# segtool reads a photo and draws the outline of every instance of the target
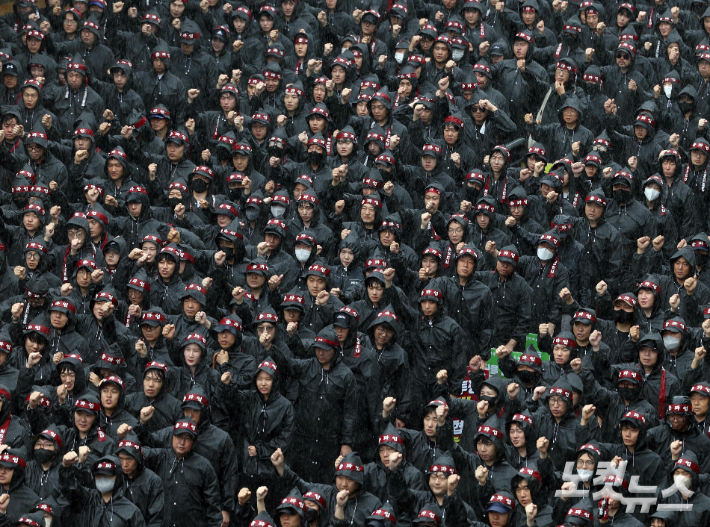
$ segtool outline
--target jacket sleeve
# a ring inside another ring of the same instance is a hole
[[[220,525],[222,521],[220,493],[216,475],[209,462],[205,459],[204,462],[202,488],[203,500],[206,514],[205,525],[216,527]]]
[[[164,492],[162,482],[156,477],[151,483],[149,497],[148,508],[145,515],[145,519],[147,527],[160,527],[163,519],[164,497]]]
[[[352,445],[354,440],[357,423],[358,395],[356,382],[354,376],[348,371],[351,374],[346,377],[345,396],[344,398],[343,417],[342,444]]]

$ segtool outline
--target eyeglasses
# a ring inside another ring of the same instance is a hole
[[[269,325],[270,326],[263,326],[257,327],[257,333],[260,334],[264,333],[265,331],[270,332],[274,330],[275,329],[274,327]]]
[[[26,147],[28,151],[38,151],[42,149],[43,148],[39,146],[34,144],[31,144]]]
[[[549,402],[550,406],[560,406],[567,403],[567,401],[559,397],[553,397],[549,399]]]
[[[434,473],[430,474],[430,477],[435,480],[447,480],[448,478],[447,474],[445,473]]]
[[[577,460],[576,465],[579,468],[585,467],[590,468],[594,468],[595,464],[596,463],[592,460],[588,460],[584,461],[580,459],[581,460]]]
[[[54,443],[50,441],[45,441],[39,440],[35,443],[34,448],[36,449],[41,448],[46,449],[50,449],[54,448]]]
[[[628,60],[630,59],[630,55],[628,53],[622,52],[618,52],[615,54],[615,58],[620,59]]]
[[[26,254],[26,258],[30,260],[38,260],[40,257],[39,253],[35,252],[27,252]]]

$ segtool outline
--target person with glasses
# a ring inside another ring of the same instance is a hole
[[[616,116],[622,123],[627,123],[633,119],[633,114],[641,103],[641,93],[647,92],[650,88],[648,81],[643,74],[634,69],[636,58],[637,50],[632,41],[624,40],[617,44],[613,56],[614,63],[600,68],[602,74],[604,78],[604,93],[613,97],[617,109]],[[594,57],[587,54],[587,64]]]
[[[559,379],[549,388],[542,386],[537,386],[531,400],[534,406],[544,396],[543,402],[532,414],[533,421],[536,425],[539,437],[547,439],[549,443],[547,454],[553,463],[556,470],[562,470],[566,462],[573,460],[576,445],[597,439],[599,429],[596,417],[594,417],[595,407],[591,404],[584,406],[579,413],[582,419],[577,416],[574,393],[577,392],[568,378],[564,376]],[[581,383],[578,378],[574,384],[580,383],[578,389],[581,390]]]

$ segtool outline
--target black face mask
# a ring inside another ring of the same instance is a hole
[[[272,147],[268,147],[267,151],[270,157],[274,157],[281,158],[283,157],[283,149],[275,146],[270,146]]]
[[[191,186],[192,190],[198,193],[202,193],[206,191],[208,187],[208,183],[203,180],[199,179],[193,179],[191,183]]]
[[[678,103],[681,113],[683,113],[684,114],[693,110],[694,104],[695,103],[685,102],[680,102]]]
[[[17,207],[21,209],[25,207],[28,203],[28,202],[27,198],[23,197],[17,197],[13,198],[13,201]]]
[[[318,520],[319,516],[319,509],[315,509],[308,507],[306,507],[305,518],[306,522],[309,523]]]
[[[696,266],[704,267],[707,262],[708,258],[708,254],[695,253]]]
[[[618,387],[617,390],[620,396],[626,401],[635,401],[638,392],[636,388],[626,388]]]
[[[563,35],[563,41],[565,45],[566,46],[570,48],[576,48],[577,46],[578,41],[576,37],[568,34],[564,34],[566,35]]]
[[[485,396],[479,395],[479,401],[484,401],[488,402],[489,406],[489,410],[491,410],[494,406],[497,399],[497,396]]]
[[[182,203],[182,202],[181,198],[168,198],[168,202],[170,210],[173,211],[178,204]]]
[[[230,200],[236,203],[240,201],[242,196],[243,190],[242,188],[237,188],[235,189],[229,189],[229,194]]]
[[[56,456],[57,452],[42,448],[37,449],[33,450],[34,457],[37,462],[41,464],[46,463],[50,461]]]
[[[630,196],[630,191],[628,190],[620,190],[622,189],[613,191],[613,196],[616,201],[620,203],[625,204],[628,200]]]
[[[467,185],[465,188],[466,198],[469,202],[474,203],[478,200],[481,190],[482,189],[479,189],[474,186],[472,187]]]
[[[324,154],[319,152],[314,151],[312,152],[308,152],[308,163],[312,165],[319,165],[323,162],[324,156]]]
[[[392,174],[385,169],[381,168],[377,170],[380,172],[379,173],[383,180],[383,181],[387,182],[391,180],[392,178]]]
[[[583,83],[583,88],[586,94],[591,95],[596,94],[594,93],[599,93],[599,89],[597,85],[592,83]]]
[[[234,257],[235,252],[234,248],[225,246],[220,246],[219,249],[220,250],[225,253],[227,259],[230,259]]]
[[[525,370],[517,371],[517,375],[523,383],[528,384],[536,382],[539,378],[540,374],[537,372]]]
[[[623,324],[628,324],[634,322],[634,313],[630,311],[630,313],[623,310],[614,310],[614,318],[615,322]]]

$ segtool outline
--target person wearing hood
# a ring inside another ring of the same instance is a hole
[[[420,410],[427,400],[433,399],[442,389],[443,384],[449,386],[447,393],[459,394],[465,373],[466,360],[471,357],[474,353],[461,328],[453,319],[446,315],[443,292],[433,284],[424,288],[419,297],[419,312],[406,341],[412,366],[411,375],[411,389],[413,422],[417,422]],[[439,375],[443,369],[449,373],[444,374],[444,383],[439,382]]]
[[[311,233],[317,243],[323,250],[318,254],[327,261],[330,261],[334,255],[335,249],[335,242],[333,232],[325,223],[325,212],[321,207],[319,198],[314,191],[309,189],[301,193],[296,201],[296,205],[298,218],[293,219],[289,223],[292,231],[297,232],[306,230]],[[309,258],[306,263],[313,263]],[[302,260],[298,260],[303,264]]]
[[[653,329],[644,335],[635,335],[635,328],[631,338],[625,345],[621,353],[621,359],[633,358],[637,360],[644,374],[643,392],[646,400],[656,409],[659,419],[664,420],[666,413],[666,401],[681,393],[681,385],[677,377],[665,369],[664,364],[667,359],[667,352],[661,334]]]
[[[146,109],[143,100],[132,87],[132,79],[135,64],[127,60],[119,60],[110,67],[109,74],[110,82],[102,82],[97,79],[92,79],[92,85],[96,86],[97,91],[104,101],[109,112],[104,112],[104,115],[111,124],[111,130],[114,134],[120,131],[123,126],[136,124],[128,119],[135,110],[141,116],[146,115]]]
[[[544,96],[548,75],[544,68],[532,58],[536,48],[532,32],[525,30],[515,34],[513,41],[513,58],[500,61],[491,68],[493,80],[497,81],[495,85],[501,88],[511,111],[510,118],[519,126],[523,124],[523,116],[536,106],[536,101],[541,101]],[[529,104],[519,104],[520,101],[529,101]],[[524,60],[524,66],[518,67],[522,60]]]
[[[198,44],[202,31],[195,21],[187,19],[182,22],[179,31],[180,49],[177,53],[171,51],[174,56],[171,65],[176,76],[182,83],[188,94],[187,104],[195,104],[198,109],[203,109],[208,87],[213,87],[217,84],[218,75],[215,61],[206,53],[202,49]],[[194,95],[196,89],[198,94]]]
[[[26,453],[24,449],[10,448],[5,450],[0,456],[0,484],[3,490],[3,494],[8,494],[10,497],[9,504],[4,512],[3,517],[10,517],[10,523],[18,522],[22,522],[24,515],[31,512],[39,502],[40,498],[26,484]]]
[[[478,394],[478,402],[470,400],[453,398],[449,397],[448,401],[452,416],[467,421],[469,426],[461,435],[459,443],[463,449],[469,452],[476,452],[476,435],[479,425],[489,424],[489,420],[501,419],[505,422],[514,414],[520,410],[520,400],[518,400],[519,386],[515,383],[507,383],[498,376],[491,376],[485,380],[481,366],[481,361],[474,357],[469,364],[469,378],[471,382],[471,390]]]
[[[271,347],[271,352],[276,364],[285,374],[298,379],[302,391],[295,408],[295,432],[291,449],[294,471],[306,479],[317,481],[327,481],[333,472],[332,463],[339,453],[343,455],[351,452],[354,439],[358,405],[357,382],[353,374],[341,360],[335,349],[340,347],[336,333],[332,325],[320,330],[312,346],[316,356],[309,359],[300,359],[284,356],[277,347]],[[308,431],[304,428],[308,424]]]
[[[126,408],[126,390],[125,383],[116,375],[111,375],[101,380],[98,388],[101,404],[101,411],[99,415],[101,426],[112,439],[117,440],[118,436],[118,430],[122,424],[126,424],[132,427],[136,426],[138,422],[135,417],[130,414]]]
[[[405,446],[403,436],[389,423],[379,438],[376,461],[369,463],[365,465],[365,486],[384,503],[392,502],[393,498],[390,494],[390,482],[393,476],[393,471],[389,468],[392,453],[401,453],[405,458],[401,461],[396,465],[402,468],[403,472],[402,476],[404,480],[406,488],[416,491],[426,492],[427,483],[422,473],[406,460]]]
[[[48,309],[50,321],[52,329],[49,339],[50,343],[50,347],[48,351],[52,356],[59,352],[66,354],[78,353],[82,357],[89,357],[89,350],[87,342],[76,330],[76,307],[72,301],[66,297],[62,297],[52,302]]]
[[[197,426],[189,417],[177,420],[168,438],[171,446],[167,448],[152,448],[146,452],[146,466],[154,471],[163,482],[165,496],[170,498],[165,501],[162,526],[177,527],[186,523],[199,523],[206,522],[212,525],[220,525],[225,518],[221,512],[220,491],[217,476],[209,461],[193,450],[198,435]],[[142,412],[149,413],[145,408]]]
[[[237,133],[238,131],[234,123],[234,119],[229,120],[230,113],[235,112],[234,118],[240,116],[238,98],[239,90],[232,82],[223,84],[218,92],[219,110],[217,111],[210,110],[198,112],[196,103],[191,102],[187,112],[196,122],[196,129],[206,140],[204,147],[214,152],[217,145],[219,138],[230,132]]]
[[[491,242],[503,246],[507,245],[511,234],[496,227],[496,219],[497,203],[492,196],[485,195],[472,203],[471,210],[466,214],[472,224],[472,229],[470,233],[471,245],[481,252]],[[467,175],[466,184],[468,190],[475,189],[475,195],[479,196],[487,177],[479,171],[473,171]],[[484,258],[480,260],[481,270],[489,269],[492,265],[492,258],[488,252],[480,253]],[[464,207],[468,209],[468,203],[463,203]]]
[[[608,443],[620,443],[621,435],[616,423],[628,412],[633,411],[644,417],[644,425],[649,430],[659,424],[656,408],[644,398],[644,375],[642,369],[634,365],[630,365],[621,369],[614,380],[615,390],[611,390],[601,386],[595,378],[593,371],[584,366],[578,361],[573,361],[571,365],[573,371],[581,378],[588,400],[593,401],[598,408],[605,410],[600,436],[601,441]]]
[[[699,452],[699,466],[706,467],[710,462],[708,458],[708,447],[710,440],[698,427],[693,424],[694,419],[690,399],[685,396],[675,396],[669,398],[665,412],[664,419],[659,426],[653,428],[648,431],[647,439],[649,447],[660,455],[665,465],[672,461],[679,454],[683,455],[688,451]]]
[[[599,444],[605,458],[619,458],[627,463],[626,470],[629,476],[638,476],[640,485],[661,485],[667,480],[663,461],[657,453],[650,449],[647,440],[648,422],[643,414],[630,409],[620,417],[618,423],[618,428],[620,432],[621,442],[612,445],[603,443]]]
[[[525,121],[528,131],[534,139],[540,141],[548,146],[549,155],[551,159],[559,159],[569,152],[577,152],[577,156],[581,152],[587,152],[591,147],[594,137],[591,131],[586,128],[581,124],[584,113],[584,109],[578,98],[574,95],[566,98],[558,111],[559,122],[546,125],[542,125],[533,120],[533,113],[525,114]]]
[[[500,370],[508,378],[512,379],[520,388],[523,396],[526,400],[534,395],[534,389],[538,386],[546,386],[547,384],[543,379],[543,375],[548,373],[548,369],[543,367],[542,359],[534,347],[528,346],[516,362],[507,351],[500,348],[496,350],[496,354]],[[468,365],[473,369],[480,366],[474,362]],[[571,342],[566,343],[571,347]]]
[[[619,287],[622,291],[633,287],[633,278],[632,257],[634,249],[634,242],[645,236],[653,240],[657,234],[653,217],[648,209],[641,203],[634,198],[634,188],[635,178],[630,171],[623,169],[613,175],[611,179],[613,198],[607,205],[605,216],[607,223],[618,230],[620,240],[619,249],[622,260],[626,264],[621,267],[621,276],[625,278],[620,281]]]
[[[246,352],[243,346],[244,342],[242,331],[242,319],[236,315],[230,315],[221,319],[218,325],[211,329],[216,335],[215,339],[221,349],[213,357],[214,368],[221,374],[229,372],[233,383],[239,390],[246,390],[252,385],[257,365],[253,357]]]
[[[535,516],[535,524],[541,527],[550,527],[554,525],[553,520],[553,510],[547,501],[545,494],[546,486],[543,482],[544,476],[534,467],[526,467],[519,468],[518,474],[511,479],[511,491],[514,495],[519,505],[527,511],[527,507],[532,504],[537,508]],[[527,513],[524,518],[520,516],[516,516],[518,527],[524,527],[523,518],[527,524]]]
[[[236,505],[234,499],[236,493],[238,460],[234,445],[228,433],[213,423],[213,410],[216,404],[220,404],[222,385],[218,377],[217,385],[211,392],[196,383],[183,397],[182,407],[185,418],[177,421],[179,423],[187,420],[195,425],[195,437],[191,446],[191,451],[207,460],[216,474],[218,498],[222,514],[227,519],[234,513]],[[143,444],[152,448],[167,449],[174,439],[175,429],[170,427],[164,428],[153,434],[148,433],[147,426],[154,413],[149,406],[142,409],[140,415],[140,425],[135,429]],[[128,433],[130,428],[126,427],[118,433],[120,438],[122,432]]]
[[[277,450],[271,458],[273,464],[280,477],[284,482],[285,488],[296,486],[275,510],[281,513],[282,522],[284,514],[298,514],[302,525],[306,525],[306,521],[311,522],[306,516],[306,507],[301,498],[292,499],[303,494],[304,499],[316,500],[322,508],[335,511],[336,519],[344,520],[344,524],[351,524],[364,525],[368,511],[377,510],[381,505],[380,500],[365,489],[365,467],[359,455],[354,451],[338,458],[335,463],[335,474],[330,485],[326,484],[325,480],[320,484],[312,483],[302,479],[299,474],[284,464],[284,457],[281,451]],[[345,503],[340,497],[347,497]],[[294,521],[291,526],[297,525]]]
[[[22,125],[25,130],[33,130],[40,123],[44,124],[47,119],[51,122],[59,123],[57,117],[43,106],[44,88],[39,82],[34,79],[28,79],[22,84],[21,89],[22,96],[20,101],[17,106],[18,120],[17,124]],[[45,130],[53,141],[59,141],[61,138],[57,127],[45,127]]]
[[[689,391],[689,397],[695,419],[695,425],[703,434],[707,434],[709,422],[708,418],[708,410],[710,407],[710,383],[704,381],[693,384]],[[684,378],[684,387],[687,382]]]
[[[532,400],[537,401],[542,393],[545,398],[543,402],[532,415],[539,437],[549,439],[549,445],[547,453],[556,470],[560,467],[564,467],[565,462],[574,460],[576,445],[583,444],[591,439],[595,439],[598,432],[598,422],[593,416],[595,409],[591,403],[577,410],[581,415],[581,419],[577,418],[573,401],[573,389],[564,376],[552,385],[548,390],[541,386],[536,390]]]
[[[294,410],[290,401],[281,395],[279,386],[280,376],[275,362],[268,356],[258,367],[252,378],[252,389],[247,391],[238,390],[235,383],[227,384],[227,393],[231,393],[234,398],[234,410],[239,413],[241,443],[238,455],[242,472],[240,486],[248,486],[254,488],[264,485],[271,488],[275,483],[276,475],[271,460],[272,454],[278,450],[288,451],[294,428]],[[222,373],[222,383],[232,381],[231,373]]]
[[[689,329],[682,317],[675,316],[667,319],[664,323],[661,333],[668,354],[665,361],[664,368],[676,376],[679,380],[684,381],[694,359],[694,343],[698,342],[700,330]]]
[[[392,453],[388,467],[390,472],[388,486],[394,507],[398,511],[398,524],[426,525],[423,520],[431,520],[433,514],[435,518],[445,518],[450,521],[446,523],[434,521],[434,525],[456,525],[457,515],[450,512],[448,506],[452,504],[449,477],[457,475],[456,465],[450,455],[444,454],[438,456],[424,472],[428,488],[420,490],[406,486],[406,470],[407,464],[403,462],[403,455],[399,453]],[[476,517],[474,510],[463,500],[458,503],[461,507],[462,517],[458,519],[462,524],[467,524]],[[426,516],[421,515],[426,512]]]
[[[380,377],[381,373],[377,357],[372,351],[366,335],[358,331],[360,316],[356,310],[346,305],[334,314],[332,324],[337,336],[339,352],[344,365],[348,367],[355,377],[358,388],[357,430],[353,447],[367,459],[372,459],[374,455],[370,439],[374,432],[379,411],[379,399]]]
[[[10,361],[8,364],[19,370],[17,393],[23,395],[28,392],[33,384],[46,385],[51,377],[54,370],[54,365],[48,350],[50,330],[50,324],[46,315],[42,312],[30,320],[28,324],[12,323],[7,330],[13,338],[13,342],[21,342],[21,352],[19,346],[17,352],[9,357]]]
[[[516,267],[520,258],[516,247],[511,245],[505,246],[499,252],[495,248],[497,243],[490,241],[486,243],[487,248],[497,251],[495,271],[476,271],[475,277],[491,289],[492,296],[496,306],[492,318],[494,322],[490,345],[494,348],[504,344],[509,351],[513,351],[520,343],[522,347],[529,329],[532,312],[530,307],[532,290],[523,277],[516,273]]]
[[[164,497],[162,481],[153,471],[145,467],[146,458],[143,451],[142,445],[136,434],[130,433],[119,442],[115,455],[119,459],[123,475],[122,482],[123,497],[131,501],[140,511],[147,527],[160,527],[163,517]]]
[[[633,113],[638,106],[642,93],[646,93],[649,88],[649,84],[643,73],[639,71],[635,64],[637,51],[633,41],[624,40],[618,43],[615,48],[613,54],[614,63],[600,68],[604,79],[604,93],[610,96],[614,95],[615,104],[608,102],[609,108],[615,107],[616,117],[625,123],[631,121],[634,117]],[[610,110],[605,106],[608,115]]]
[[[530,414],[527,410],[523,412],[514,414],[507,421],[505,425],[505,432],[506,436],[505,453],[506,461],[514,468],[518,469],[522,475],[523,469],[530,468],[536,470],[538,466],[548,468],[541,458],[541,453],[537,448],[538,437]],[[512,486],[513,490],[515,490],[515,485]]]
[[[150,56],[152,67],[148,72],[134,72],[135,90],[142,98],[146,108],[154,108],[162,103],[168,110],[175,123],[184,123],[185,104],[187,100],[187,91],[180,79],[170,72],[171,60],[171,50],[165,42],[161,42],[154,47]]]
[[[179,274],[180,257],[179,250],[174,244],[169,244],[162,249],[156,257],[158,272],[157,278],[151,280],[150,287],[151,305],[162,309],[168,314],[179,314],[181,310],[179,304],[179,298],[185,290],[185,285],[182,281]]]
[[[88,67],[81,56],[76,54],[67,66],[67,84],[66,89],[58,90],[50,106],[54,109],[58,119],[57,125],[63,138],[71,138],[74,131],[74,123],[81,118],[83,112],[90,112],[97,122],[101,120],[105,105],[100,95],[86,84],[86,78],[89,73]],[[106,71],[116,61],[111,55],[109,63],[100,71]]]
[[[273,274],[280,277],[280,282],[283,286],[283,290],[290,290],[295,283],[299,273],[297,264],[291,256],[285,252],[285,248],[288,226],[284,221],[274,218],[269,220],[263,229],[264,241],[258,244],[258,246],[250,245],[247,246],[247,257],[252,258],[261,257],[266,259],[270,270]]]
[[[659,289],[654,291],[654,296],[658,298],[662,305],[669,305],[671,298],[675,295],[679,296],[680,303],[677,312],[686,322],[690,326],[699,326],[701,322],[701,311],[695,307],[710,303],[710,290],[698,277],[696,266],[696,255],[693,247],[685,245],[670,258],[670,265],[673,276],[655,275],[654,280]],[[650,256],[645,253],[642,259],[643,270],[649,262],[654,272],[661,264],[662,252],[654,249]]]
[[[579,218],[571,217],[572,223],[572,237],[584,247],[582,255],[589,262],[587,268],[589,270],[588,289],[603,280],[607,283],[612,294],[617,294],[618,290],[617,285],[621,268],[619,234],[618,229],[607,223],[604,215],[607,204],[607,200],[602,190],[591,191],[584,199],[584,216]]]
[[[149,432],[153,433],[170,426],[182,415],[182,409],[179,401],[167,391],[172,383],[169,373],[175,368],[157,360],[151,360],[145,366],[142,378],[142,391],[126,395],[125,408],[136,418],[140,418],[140,410],[145,407],[150,406],[156,409],[149,422],[144,425]]]
[[[687,222],[687,214],[677,217],[675,216],[676,210],[671,211],[664,203],[664,198],[663,194],[667,192],[663,178],[659,174],[655,174],[643,182],[643,204],[650,212],[653,219],[655,230],[658,236],[662,236],[664,241],[663,250],[665,258],[670,259],[678,243],[679,237],[678,232],[679,228],[678,221],[682,221]]]
[[[127,193],[130,188],[137,186],[132,179],[134,171],[132,164],[129,162],[127,154],[121,146],[118,146],[110,151],[106,159],[103,172],[104,176],[101,180],[98,189],[100,194],[105,194],[103,203],[107,211],[112,215],[120,214],[123,208],[126,204]],[[100,182],[93,183],[90,183],[95,185]]]
[[[83,463],[87,460],[86,455],[69,452],[62,458],[62,465],[59,470],[62,493],[75,510],[70,516],[76,524],[84,526],[102,524],[108,520],[113,525],[142,527],[146,525],[143,515],[138,507],[123,495],[123,476],[120,460],[112,454],[102,457],[91,464],[95,488],[89,488],[82,486],[84,477],[75,463]]]
[[[25,472],[26,484],[40,499],[46,499],[57,495],[60,491],[59,472],[62,456],[64,441],[56,425],[50,425],[47,429],[43,430],[34,437],[32,454],[26,464]],[[51,404],[48,398],[44,398],[43,392],[34,392],[30,398],[30,404]]]
[[[683,447],[676,447],[673,452],[672,461],[673,465],[669,475],[673,480],[678,491],[663,499],[664,503],[668,504],[672,507],[687,505],[690,509],[678,515],[677,527],[687,527],[710,520],[710,499],[704,493],[699,491],[700,487],[699,477],[702,470],[702,456],[696,455],[693,450],[687,450]]]

